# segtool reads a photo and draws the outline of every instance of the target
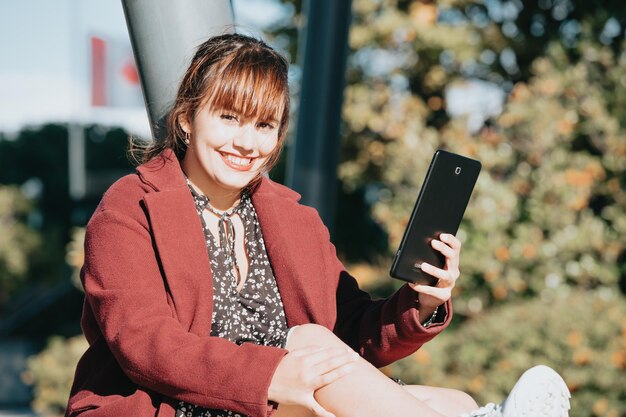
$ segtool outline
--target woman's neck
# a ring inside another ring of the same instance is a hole
[[[196,175],[192,172],[186,172],[185,173],[192,187],[199,193],[204,195],[208,198],[210,203],[213,208],[221,212],[225,212],[236,206],[240,201],[242,190],[232,190],[224,189],[218,186],[205,176]]]

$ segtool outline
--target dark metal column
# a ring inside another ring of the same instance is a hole
[[[348,49],[348,36],[351,17],[351,0],[307,0],[304,5],[306,24],[300,39],[298,60],[303,70],[302,84],[295,139],[288,154],[287,169],[287,184],[302,195],[302,203],[315,207],[328,228],[332,233],[337,181],[337,166],[339,158],[341,113],[345,80],[346,61]]]
[[[131,42],[141,81],[142,88],[153,136],[157,140],[165,136],[164,121],[173,103],[180,81],[198,45],[211,36],[232,31],[233,19],[233,12],[230,0],[186,0],[182,1],[166,0],[122,0]]]

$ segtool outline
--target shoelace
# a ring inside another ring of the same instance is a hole
[[[497,405],[493,403],[487,403],[486,405],[475,410],[468,414],[466,412],[458,417],[502,417],[502,409],[501,405]]]

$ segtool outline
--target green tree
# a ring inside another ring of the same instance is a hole
[[[387,371],[408,382],[461,389],[471,394],[480,403],[502,401],[520,375],[532,364],[545,364],[560,370],[572,393],[570,416],[623,416],[626,411],[624,401],[626,386],[622,383],[626,366],[626,300],[614,293],[573,289],[561,292],[549,297],[518,302],[496,308],[492,313],[468,322],[453,332],[444,332],[413,355],[391,366]]]
[[[484,167],[459,235],[466,244],[462,255],[463,277],[458,286],[463,292],[456,309],[464,316],[475,314],[491,303],[558,290],[561,285],[592,287],[602,286],[616,290],[624,272],[619,262],[626,250],[620,239],[624,220],[624,133],[620,117],[625,76],[617,40],[605,41],[597,23],[604,6],[598,4],[579,6],[590,12],[577,19],[580,29],[573,43],[563,31],[538,36],[548,42],[523,59],[514,55],[517,69],[504,79],[502,73],[507,48],[519,41],[518,35],[507,37],[506,23],[526,14],[508,12],[507,18],[491,19],[496,13],[476,2],[458,1],[437,5],[420,1],[409,2],[356,0],[354,4],[354,21],[349,41],[354,52],[350,62],[344,110],[345,129],[343,160],[338,171],[347,189],[372,188],[379,194],[372,215],[389,233],[389,247],[393,252],[399,243],[432,153],[440,146],[481,160]],[[477,133],[471,133],[464,118],[451,118],[446,112],[446,91],[482,74],[488,80],[501,81],[502,89],[512,86],[502,114]],[[486,2],[491,7],[517,7],[510,2]],[[486,58],[498,51],[500,59],[493,62]],[[523,13],[530,13],[539,6],[526,5]],[[520,36],[528,42],[532,34],[519,31]],[[558,6],[553,4],[547,9],[538,9],[541,14]],[[475,15],[483,9],[483,20]]]
[[[41,240],[37,232],[27,225],[27,217],[32,208],[32,204],[16,187],[0,186],[0,310],[15,292],[23,286],[30,271],[29,264],[31,258],[40,247]]]
[[[38,251],[28,258],[30,273],[24,279],[32,284],[37,283],[47,285],[67,279],[68,270],[64,261],[66,244],[70,241],[70,232],[73,226],[84,226],[98,203],[102,193],[109,184],[132,169],[126,155],[126,146],[129,134],[120,128],[97,126],[85,126],[86,150],[86,167],[88,171],[88,186],[91,191],[82,201],[73,201],[69,194],[68,144],[68,130],[66,125],[50,124],[35,128],[25,128],[12,139],[0,134],[0,184],[19,186],[29,190],[33,195],[31,225],[41,235],[42,245],[46,250]]]
[[[577,62],[572,62],[560,45],[554,43],[545,56],[536,60],[533,69],[533,76],[529,82],[516,84],[503,113],[497,121],[497,127],[484,130],[476,139],[467,136],[458,126],[450,125],[442,134],[443,141],[453,149],[476,155],[485,162],[489,176],[484,176],[478,188],[475,202],[468,212],[468,229],[474,237],[466,247],[465,268],[473,278],[462,281],[461,287],[478,296],[483,303],[508,299],[516,294],[536,294],[558,291],[565,285],[590,289],[602,287],[617,291],[624,274],[623,259],[626,247],[622,237],[626,220],[624,182],[626,175],[626,144],[619,114],[614,112],[609,105],[611,95],[620,94],[624,86],[600,74],[620,72],[616,80],[626,76],[620,57],[615,57],[606,46],[597,47],[582,42],[579,48],[587,50]]]
[[[89,345],[83,336],[81,335],[66,339],[56,336],[49,339],[46,348],[36,356],[29,358],[27,368],[23,378],[28,383],[33,385],[35,397],[32,406],[34,410],[42,415],[53,417],[61,416],[64,414],[72,384],[76,367],[80,358]]]

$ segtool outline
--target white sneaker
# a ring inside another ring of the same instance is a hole
[[[498,405],[490,403],[468,414],[464,414],[459,417],[568,417],[570,393],[564,381],[556,371],[544,365],[540,365],[529,369],[521,376],[504,402]]]
[[[473,411],[469,414],[463,414],[458,417],[502,417],[502,409],[501,405],[497,405],[493,403],[489,403],[484,406],[478,409]]]
[[[560,375],[550,367],[544,365],[540,365],[529,369],[521,376],[509,394],[505,401],[501,404],[503,417],[568,417],[568,411],[570,407],[569,399],[571,396],[566,384]]]

